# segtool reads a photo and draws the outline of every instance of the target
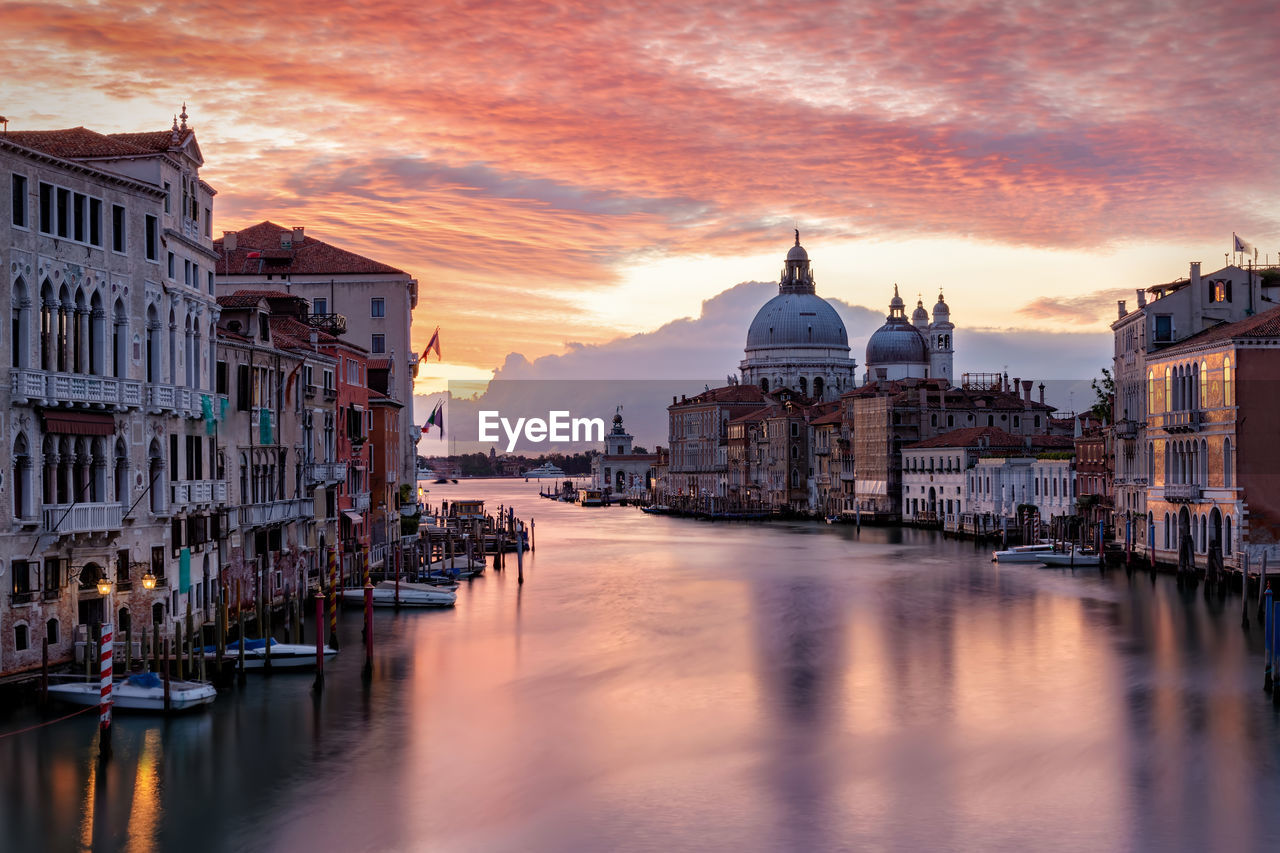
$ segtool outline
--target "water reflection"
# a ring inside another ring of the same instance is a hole
[[[116,716],[114,760],[98,767],[94,719],[88,715],[0,742],[0,820],[6,848],[167,850],[494,849],[1248,849],[1276,840],[1277,718],[1261,690],[1260,630],[1240,631],[1238,598],[1220,601],[1145,575],[994,566],[982,548],[922,532],[805,524],[716,525],[540,502],[532,489],[513,483],[450,485],[446,498],[480,495],[538,518],[538,550],[526,556],[524,586],[512,568],[465,585],[452,612],[376,614],[374,677],[363,683],[359,614],[343,614],[343,649],[316,695],[308,675],[252,678],[201,715],[162,721]],[[25,710],[0,720],[0,733],[37,721]]]

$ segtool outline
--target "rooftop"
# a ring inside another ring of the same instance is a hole
[[[231,276],[257,276],[264,273],[305,275],[312,274],[371,274],[404,275],[404,271],[306,235],[294,240],[294,229],[265,221],[235,232],[236,248],[229,252],[224,251],[225,236],[214,241],[214,248],[219,254],[218,269],[220,274]],[[282,236],[289,236],[290,248],[282,247]]]

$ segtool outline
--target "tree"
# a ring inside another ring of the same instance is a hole
[[[1115,393],[1115,386],[1114,379],[1109,369],[1103,367],[1101,378],[1092,380],[1091,386],[1095,393],[1096,401],[1089,410],[1096,419],[1103,422],[1111,420]]]

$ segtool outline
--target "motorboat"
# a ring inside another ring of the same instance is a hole
[[[603,491],[598,489],[585,488],[578,491],[577,502],[582,506],[605,506],[605,501]]]
[[[643,513],[656,515],[667,515],[671,513],[671,508],[666,505],[657,504],[649,506],[641,507]]]
[[[1005,550],[992,552],[992,561],[999,563],[1028,563],[1035,564],[1040,562],[1040,556],[1045,553],[1053,551],[1054,545],[1047,543],[1019,546]]]
[[[431,584],[422,584],[405,581],[384,581],[372,586],[372,604],[377,607],[452,607],[456,602],[456,592],[450,589]],[[344,603],[349,606],[364,606],[364,588],[351,588],[342,597]]]
[[[525,472],[524,476],[527,478],[552,478],[559,479],[563,478],[567,475],[562,469],[555,465],[549,462]]]
[[[135,673],[112,684],[112,705],[115,710],[164,713],[165,709],[165,681],[154,672]],[[207,681],[169,680],[169,711],[181,711],[212,703],[218,694],[215,687]],[[49,685],[48,692],[51,697],[70,704],[85,706],[95,706],[101,703],[100,683],[97,679],[53,684]]]
[[[314,645],[281,643],[272,638],[270,642],[270,660],[272,669],[306,669],[315,667],[316,657],[316,649]],[[266,668],[267,654],[266,648],[268,641],[264,639],[249,639],[244,641],[245,657],[245,670],[259,670]],[[238,658],[240,641],[227,644],[226,651],[227,656]],[[329,659],[337,654],[338,650],[326,645],[322,651],[324,658]],[[207,658],[216,655],[216,646],[204,646],[203,651]]]
[[[1038,561],[1047,566],[1053,567],[1096,566],[1101,564],[1101,555],[1093,549],[1076,549],[1069,547],[1063,550],[1045,552],[1037,555]]]

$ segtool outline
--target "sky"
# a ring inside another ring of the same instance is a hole
[[[1280,78],[1280,11],[1273,3],[1135,2],[632,2],[230,2],[0,1],[0,108],[13,130],[86,126],[103,132],[166,129],[184,101],[207,161],[201,175],[218,189],[215,230],[234,230],[267,218],[405,269],[421,283],[413,335],[421,347],[439,325],[444,359],[424,366],[416,389],[422,394],[523,362],[564,367],[589,354],[628,352],[636,364],[660,362],[650,345],[682,317],[690,334],[706,333],[704,304],[744,283],[775,280],[796,227],[813,261],[819,294],[881,315],[896,282],[906,297],[946,295],[957,327],[957,365],[998,370],[963,342],[1041,331],[1057,337],[992,354],[1029,359],[1010,371],[1042,376],[1058,368],[1057,349],[1099,345],[1097,366],[1110,359],[1104,334],[1120,300],[1138,288],[1184,276],[1193,259],[1217,270],[1237,231],[1274,262],[1280,249],[1275,81]],[[722,376],[736,368],[746,323],[707,349],[708,362],[675,364],[688,375]]]

